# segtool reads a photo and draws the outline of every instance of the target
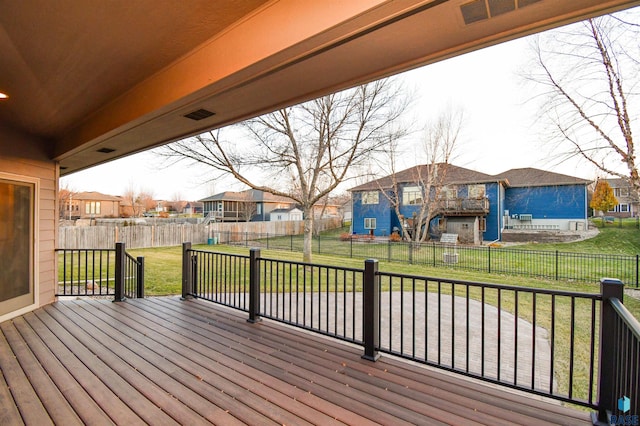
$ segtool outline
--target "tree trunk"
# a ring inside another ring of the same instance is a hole
[[[313,232],[313,213],[312,208],[304,208],[304,235],[303,258],[303,262],[312,262],[312,254]]]

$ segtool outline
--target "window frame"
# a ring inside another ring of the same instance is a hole
[[[365,217],[364,220],[364,229],[370,230],[373,229],[375,230],[377,226],[377,218],[373,217]]]
[[[375,205],[379,204],[379,191],[375,190],[377,191],[366,191],[362,192],[361,199],[361,204],[364,205]]]
[[[406,206],[409,205],[421,205],[424,201],[424,195],[421,187],[416,185],[411,186],[406,186],[402,188],[402,205]]]

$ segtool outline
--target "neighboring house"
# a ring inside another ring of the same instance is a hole
[[[80,192],[70,196],[63,209],[64,212],[63,217],[66,219],[104,218],[109,217],[119,217],[121,198],[96,192]]]
[[[603,212],[603,215],[623,218],[628,217],[636,217],[639,213],[639,208],[638,201],[633,196],[630,185],[625,179],[615,178],[605,179],[614,191],[614,195],[618,201],[618,204],[611,210],[607,212]]]
[[[505,211],[504,224],[506,228],[519,229],[535,229],[578,230],[587,229],[588,205],[588,185],[592,182],[584,179],[533,168],[521,168],[507,171],[497,176],[506,180],[508,185],[505,191],[504,207]]]
[[[204,203],[200,201],[191,201],[193,202],[189,202],[185,205],[184,212],[186,214],[192,215],[203,214],[204,210]]]
[[[504,197],[504,183],[494,176],[452,165],[438,164],[439,172],[438,187],[432,187],[431,202],[437,202],[440,213],[430,224],[430,234],[437,238],[442,232],[459,234],[460,242],[479,243],[483,240],[495,240],[499,238],[501,223],[500,219],[501,204]],[[422,197],[417,176],[429,176],[429,165],[420,165],[396,173],[395,178],[390,175],[351,189],[352,197],[352,229],[355,234],[369,234],[379,236],[387,236],[395,230],[402,232],[411,232],[413,212],[418,212],[422,203]],[[400,217],[396,214],[394,206],[389,200],[397,197],[399,205]],[[393,189],[395,179],[398,195]]]
[[[291,209],[277,209],[273,210],[269,213],[270,221],[303,221],[303,212],[295,207]]]
[[[461,242],[478,244],[484,241],[499,241],[505,228],[566,230],[585,227],[587,216],[587,180],[536,169],[515,169],[493,176],[453,165],[439,164],[440,170],[446,171],[433,189],[430,202],[437,203],[437,217],[430,222],[430,234],[436,238],[443,232],[458,234]],[[390,199],[394,199],[393,176],[388,176],[351,189],[353,214],[352,231],[357,234],[388,235],[395,230],[403,232],[412,227],[411,218],[414,212],[418,212],[422,203],[417,176],[427,176],[429,165],[421,165],[396,173],[395,179],[398,188],[399,218]]]
[[[295,201],[289,198],[274,195],[266,192],[250,189],[239,192],[227,191],[200,200],[203,204],[203,210],[205,216],[211,215],[216,221],[225,222],[256,221],[269,221],[271,212],[278,209],[291,209],[295,207]]]

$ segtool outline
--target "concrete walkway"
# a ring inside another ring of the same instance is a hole
[[[479,376],[487,377],[517,385],[546,391],[550,390],[550,366],[551,352],[547,330],[539,326],[534,327],[530,322],[490,305],[474,300],[464,298],[441,295],[439,301],[436,293],[417,292],[415,303],[411,292],[394,292],[382,292],[381,305],[381,315],[380,346],[383,350],[467,372]],[[362,293],[351,294],[333,293],[299,295],[280,293],[270,296],[263,294],[261,300],[262,310],[266,315],[327,333],[345,337],[358,341],[362,341]]]

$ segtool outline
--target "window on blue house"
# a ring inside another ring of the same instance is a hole
[[[402,205],[417,205],[422,204],[423,200],[422,191],[419,186],[408,186],[403,188],[402,199]]]
[[[367,229],[376,229],[376,218],[364,218],[364,228]]]
[[[366,192],[363,192],[362,195],[361,202],[363,205],[368,204],[378,204],[379,202],[379,192],[377,191],[370,191]]]
[[[485,194],[486,188],[484,184],[477,184],[473,185],[469,185],[468,188],[468,198],[475,199],[479,199],[485,197]]]
[[[486,232],[486,218],[479,218],[479,231],[482,232]]]
[[[450,200],[456,199],[458,197],[458,193],[457,186],[455,185],[446,185],[441,188],[440,193],[440,197],[441,199]]]

